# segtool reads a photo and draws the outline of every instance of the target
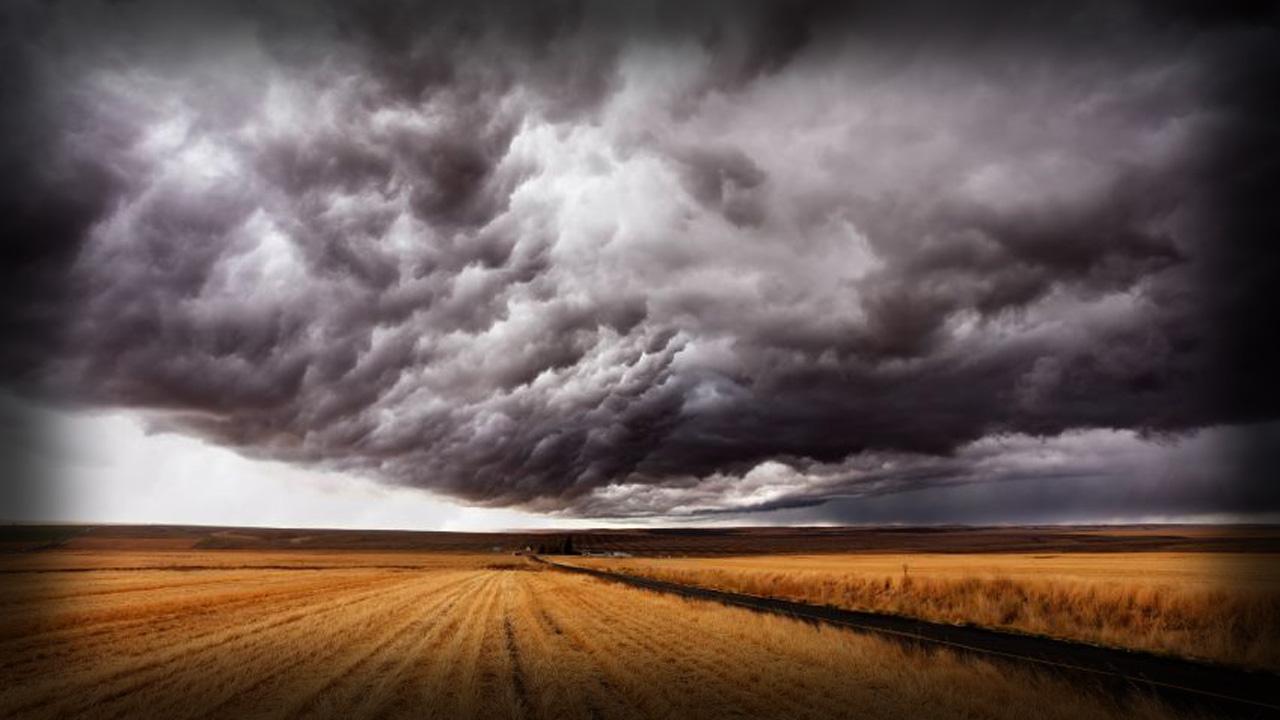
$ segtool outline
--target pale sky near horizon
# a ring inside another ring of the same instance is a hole
[[[1106,477],[1038,482],[1037,466],[1028,466],[1030,482],[961,484],[946,488],[927,487],[868,498],[834,498],[823,506],[778,509],[770,512],[629,518],[582,518],[467,505],[417,488],[392,486],[352,474],[249,458],[199,439],[171,432],[149,432],[140,415],[126,411],[51,410],[26,408],[39,415],[51,441],[39,454],[39,469],[47,484],[42,504],[25,509],[26,515],[3,520],[103,523],[466,531],[494,531],[539,528],[637,527],[693,523],[701,526],[780,524],[827,525],[853,523],[1042,522],[1077,523],[1182,522],[1276,522],[1275,514],[1196,513],[1175,509],[1186,502],[1174,498],[1172,512],[1147,499],[1137,504],[1154,508],[1148,513],[1132,513],[1133,496],[1108,497],[1105,489],[1117,484]],[[1111,443],[1103,464],[1127,466],[1144,475],[1147,492],[1159,491],[1161,465],[1194,466],[1203,450],[1194,443],[1153,445],[1118,436],[1105,441],[1095,436],[1076,441],[1094,448]],[[1051,462],[1055,455],[1080,453],[1080,448],[1058,443],[1039,455],[1039,462]],[[1041,507],[1056,505],[1060,514],[1020,515],[1006,507]],[[1153,448],[1171,451],[1169,457],[1146,457]],[[1006,447],[1005,456],[1018,452]]]
[[[148,433],[138,417],[122,411],[95,413],[59,413],[55,420],[57,441],[65,447],[60,470],[50,475],[55,520],[81,522],[435,530],[459,531],[515,529],[565,523],[515,510],[466,506],[415,488],[393,487],[351,475],[299,467],[280,462],[252,459],[195,438],[172,433]]]

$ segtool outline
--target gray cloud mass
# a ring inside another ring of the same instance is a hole
[[[157,427],[196,435],[256,456],[345,470],[482,504],[596,516],[786,507],[956,483],[1103,473],[1070,453],[1050,463],[1018,464],[1029,443],[1186,436],[1214,426],[1275,420],[1280,401],[1266,381],[1278,355],[1265,325],[1265,287],[1274,277],[1275,204],[1260,201],[1275,176],[1276,117],[1256,82],[1280,67],[1273,14],[1219,14],[1132,4],[992,4],[965,12],[936,5],[730,3],[697,9],[670,3],[377,4],[13,4],[4,10],[6,82],[4,221],[14,260],[6,264],[4,374],[31,392],[82,404],[141,409]],[[1262,505],[1280,506],[1270,483],[1249,475]]]

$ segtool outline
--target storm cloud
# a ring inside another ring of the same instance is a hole
[[[843,497],[1034,477],[1097,476],[1102,462],[1082,451],[1029,467],[1024,444],[1190,437],[1214,427],[1275,420],[1280,407],[1270,376],[1280,355],[1266,324],[1277,210],[1265,197],[1277,174],[1276,107],[1261,90],[1280,68],[1274,13],[1212,13],[1133,4],[991,4],[965,11],[939,4],[726,3],[693,9],[687,3],[379,4],[12,4],[3,11],[7,61],[4,194],[6,378],[23,392],[57,402],[138,409],[158,428],[192,434],[258,457],[347,471],[480,504],[602,517],[777,508]],[[1259,483],[1257,464],[1223,463],[1221,483]],[[1254,509],[1280,509],[1276,492],[1258,490]]]

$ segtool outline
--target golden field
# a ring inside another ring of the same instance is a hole
[[[480,554],[245,551],[56,551],[6,558],[0,596],[0,717],[450,717],[525,718],[903,717],[1024,718],[1033,706],[1038,718],[1167,717],[1169,712],[1141,698],[1126,705],[1051,677],[940,651],[910,650],[884,640],[718,605],[655,594],[551,570],[506,554]]]
[[[1280,588],[1280,556],[1231,553],[1144,552],[1140,553],[986,554],[928,553],[790,556],[786,555],[707,558],[573,558],[576,564],[685,584],[853,609],[892,613],[946,623],[964,623],[1262,668],[1280,668]]]

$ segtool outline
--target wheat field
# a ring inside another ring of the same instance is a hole
[[[1280,635],[1280,557],[1251,554],[1150,552],[1146,553],[986,554],[889,554],[691,558],[574,558],[578,564],[673,582],[859,610],[886,612],[948,623],[964,623],[1268,669],[1280,668],[1280,651],[1273,640]]]
[[[1038,673],[936,651],[910,650],[883,640],[718,605],[655,594],[556,571],[510,556],[373,553],[212,553],[54,553],[10,564],[0,594],[0,717],[256,717],[715,718],[719,717],[866,718],[924,717],[1021,718],[1034,706],[1040,718],[1169,717],[1170,712],[1145,699],[1116,700]]]

